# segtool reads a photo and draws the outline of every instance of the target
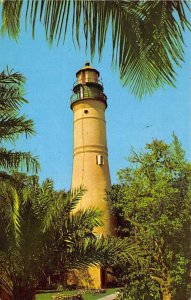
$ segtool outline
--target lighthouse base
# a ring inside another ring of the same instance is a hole
[[[67,284],[70,285],[74,285],[78,288],[96,289],[100,289],[105,288],[114,281],[114,277],[107,271],[108,270],[101,267],[89,267],[88,269],[84,270],[77,270],[71,271],[68,275]]]

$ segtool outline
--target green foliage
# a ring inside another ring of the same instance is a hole
[[[34,134],[33,121],[29,119],[27,119],[25,115],[20,115],[20,109],[22,104],[28,102],[24,97],[23,82],[24,84],[25,78],[21,74],[8,71],[0,73],[0,170],[4,171],[9,172],[22,167],[25,167],[27,171],[31,170],[35,172],[39,169],[39,165],[37,159],[34,157],[32,157],[30,152],[20,152],[13,150],[7,150],[6,142],[10,142],[15,146],[15,142],[22,133],[27,137]]]
[[[133,153],[130,159],[131,167],[119,171],[119,177],[120,185],[113,186],[110,196],[113,203],[113,210],[117,217],[119,234],[123,236],[128,236],[130,240],[138,245],[145,250],[144,264],[137,269],[132,266],[126,266],[128,270],[123,271],[123,278],[128,285],[126,292],[128,297],[124,299],[160,299],[159,292],[172,294],[175,298],[180,299],[180,289],[181,291],[182,299],[186,299],[187,287],[189,280],[189,262],[190,248],[189,241],[191,217],[191,164],[185,160],[183,151],[177,138],[174,134],[172,143],[168,145],[162,141],[155,140],[151,143],[146,145],[145,152]]]
[[[73,211],[83,195],[85,191],[82,187],[76,190],[67,193],[64,191],[55,191],[52,180],[47,179],[40,186],[37,176],[29,176],[19,173],[14,173],[12,177],[19,201],[18,211],[19,217],[19,243],[15,242],[12,225],[9,214],[12,214],[12,206],[9,207],[3,206],[0,217],[0,223],[5,225],[1,226],[0,235],[0,264],[8,273],[13,284],[14,300],[22,299],[26,300],[31,298],[37,287],[46,287],[48,283],[47,278],[56,276],[61,283],[65,284],[66,277],[69,270],[78,269],[84,269],[90,266],[100,265],[106,267],[121,261],[125,260],[137,262],[137,258],[140,250],[127,240],[109,237],[96,237],[93,232],[95,226],[102,226],[101,214],[96,208],[91,208],[84,210]],[[8,199],[9,186],[5,186],[5,198]],[[9,197],[11,204],[14,195],[10,194]],[[5,203],[1,200],[0,204]]]
[[[17,39],[20,31],[20,20],[22,15],[25,14],[25,25],[31,24],[32,30],[32,35],[34,38],[37,19],[43,24],[47,41],[51,44],[55,41],[64,43],[69,27],[74,43],[80,47],[80,42],[82,34],[86,42],[86,48],[90,48],[92,60],[96,51],[101,59],[101,57],[108,35],[110,25],[112,29],[112,62],[119,70],[121,80],[124,86],[128,86],[129,88],[136,96],[141,97],[147,93],[151,93],[158,88],[167,85],[174,86],[176,76],[174,64],[179,66],[183,58],[183,46],[184,42],[183,37],[183,33],[186,28],[190,28],[189,18],[190,10],[189,5],[187,1],[129,1],[125,0],[121,1],[112,1],[66,0],[55,1],[45,0],[30,0],[26,1],[20,0],[3,0],[2,23],[2,33],[8,32],[10,36]]]
[[[7,181],[0,181],[0,209],[1,213],[0,228],[1,226],[0,234],[0,238],[1,242],[0,249],[4,250],[8,248],[10,244],[14,242],[18,244],[20,236],[19,207],[19,199],[17,191],[12,183],[10,185],[10,181],[5,180]],[[7,240],[6,236],[9,235],[13,238]]]
[[[39,168],[39,164],[36,157],[32,157],[31,152],[21,152],[14,149],[10,150],[7,149],[7,142],[11,143],[15,148],[15,142],[22,133],[27,137],[34,134],[33,121],[29,119],[27,119],[25,115],[20,115],[20,109],[23,104],[28,102],[24,97],[24,92],[23,85],[25,81],[24,75],[7,70],[0,73],[0,208],[2,217],[0,223],[1,221],[2,228],[0,233],[1,237],[1,244],[4,249],[8,247],[6,235],[13,236],[9,241],[13,241],[19,243],[20,228],[19,203],[19,199],[14,178],[9,174],[16,170],[23,168],[29,171],[37,172]]]

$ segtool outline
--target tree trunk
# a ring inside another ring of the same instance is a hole
[[[151,278],[158,282],[160,286],[161,296],[162,294],[162,300],[173,300],[171,290],[170,278],[169,277],[164,279],[165,278],[163,278],[156,276],[151,276]]]
[[[67,272],[65,269],[61,275],[61,279],[60,281],[62,284],[64,289],[68,288],[67,287]]]
[[[172,300],[172,295],[170,291],[168,290],[163,290],[162,293],[162,300]]]
[[[171,287],[170,283],[168,281],[164,281],[160,284],[162,296],[162,300],[172,300],[173,298],[172,299]]]

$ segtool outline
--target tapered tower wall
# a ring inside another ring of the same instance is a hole
[[[110,189],[111,185],[108,161],[108,154],[106,136],[106,131],[105,110],[106,106],[105,103],[95,99],[92,100],[89,99],[85,100],[81,100],[75,103],[72,107],[74,114],[74,149],[73,168],[72,187],[74,188],[83,185],[87,190],[80,202],[77,208],[98,207],[103,213],[104,226],[96,229],[96,233],[111,234],[112,225],[111,222],[109,204],[106,200],[106,190]],[[97,159],[101,155],[103,164],[99,165]]]
[[[108,158],[108,154],[106,134],[106,130],[105,111],[107,107],[107,98],[103,91],[103,86],[99,79],[99,72],[88,65],[76,73],[77,79],[73,89],[74,93],[71,99],[71,108],[74,114],[74,149],[73,164],[72,187],[73,189],[83,185],[87,190],[78,205],[76,210],[91,207],[95,207],[102,211],[103,226],[95,228],[95,234],[112,235],[114,225],[111,215],[109,202],[106,199],[106,190],[110,189],[111,185]],[[107,276],[105,271],[100,268],[94,268],[89,268],[89,273],[92,278],[93,286],[97,288],[101,288]]]

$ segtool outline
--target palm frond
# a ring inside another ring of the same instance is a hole
[[[0,141],[1,145],[0,152],[0,168],[6,171],[12,171],[19,168],[23,169],[23,167],[28,171],[33,170],[31,171],[37,172],[39,168],[39,164],[36,157],[32,157],[31,152],[18,152],[11,150],[7,150],[2,146],[4,142],[9,141],[13,142],[17,139],[20,134],[25,134],[26,138],[27,137],[34,134],[33,121],[29,119],[27,119],[25,115],[19,115],[19,111],[21,104],[28,102],[23,98],[24,93],[23,84],[25,80],[24,76],[21,74],[8,69],[0,73]]]
[[[27,103],[27,100],[24,98],[22,96],[18,90],[17,88],[11,87],[10,87],[3,85],[4,86],[0,86],[0,110],[1,114],[10,114],[18,110],[23,103]]]
[[[20,168],[22,169],[26,169],[28,171],[26,172],[31,171],[38,172],[38,171],[40,167],[38,162],[37,157],[33,157],[30,152],[15,152],[11,150],[7,150],[4,148],[0,148],[0,168],[6,170],[12,170]]]
[[[12,88],[8,88],[8,89],[3,86],[3,88],[1,85],[0,90],[0,110],[1,114],[10,114],[16,110],[20,107],[22,103],[27,103],[26,99],[18,95],[18,91],[16,89]]]
[[[61,40],[64,41],[71,21],[72,40],[80,46],[80,29],[83,28],[84,36],[86,43],[86,48],[90,47],[92,59],[97,49],[100,59],[102,54],[109,30],[109,23],[112,27],[112,36],[113,64],[119,70],[122,83],[130,89],[136,96],[141,97],[147,93],[151,94],[157,89],[166,85],[175,86],[176,74],[175,69],[175,65],[180,65],[184,55],[183,46],[183,31],[188,28],[190,29],[190,23],[188,17],[190,13],[190,9],[187,1],[131,1],[125,0],[117,1],[69,0],[52,1],[50,0],[30,0],[25,7],[26,13],[26,25],[29,21],[32,27],[32,34],[34,35],[37,19],[45,25],[46,38],[51,45],[56,40],[58,44]],[[6,0],[3,3],[3,32],[8,31],[9,35],[17,37],[19,33],[19,19],[23,2],[16,0],[12,1]]]
[[[18,35],[20,30],[20,22],[21,10],[23,2],[22,0],[17,0],[19,1],[5,1],[3,2],[3,6],[4,8],[2,13],[3,21],[3,25],[1,31],[3,35],[6,31],[8,27],[9,28],[8,33],[10,37],[14,37],[15,39]],[[10,17],[11,16],[13,17]]]
[[[74,214],[71,215],[71,218],[72,222],[76,227],[77,228],[84,227],[91,228],[99,226],[103,226],[102,215],[103,214],[99,209],[90,207],[83,210],[79,210]]]
[[[15,184],[15,180],[12,175],[10,175],[6,172],[0,171],[0,181],[7,181],[13,184],[14,185]]]
[[[125,262],[125,261],[129,261],[131,263],[137,263],[140,261],[143,254],[143,250],[141,249],[136,245],[130,242],[129,239],[123,239],[116,237],[106,236],[108,237],[101,237],[97,242],[98,247],[100,250],[102,254],[102,264],[105,266],[111,266],[118,265]]]
[[[9,239],[7,241],[8,244],[14,237],[14,239],[17,245],[18,244],[20,240],[20,212],[19,210],[20,206],[20,202],[18,194],[16,189],[13,184],[10,184],[10,180],[7,180],[7,179],[0,182],[0,199],[1,203],[0,208],[1,206],[1,212],[2,216],[1,220],[5,218],[5,220],[3,228],[1,228],[1,232],[3,230],[7,232],[7,236],[5,233],[5,239]],[[11,232],[13,228],[13,237],[11,233]]]
[[[79,188],[72,191],[70,191],[66,194],[65,192],[60,192],[56,198],[54,202],[51,203],[47,211],[47,213],[44,220],[43,230],[46,231],[53,223],[57,224],[57,223],[60,218],[63,219],[71,213],[71,212],[76,206],[80,200],[86,190],[82,187]]]
[[[25,133],[26,137],[29,135],[34,134],[33,121],[29,119],[28,121],[25,115],[19,116],[19,111],[21,104],[28,102],[23,97],[24,92],[23,88],[23,84],[25,80],[24,76],[22,74],[7,70],[6,73],[4,70],[0,75],[0,133],[0,139],[6,140],[13,141],[17,138],[19,134]]]
[[[66,206],[64,208],[65,212],[68,213],[72,211],[72,210],[76,208],[77,205],[85,193],[86,192],[86,188],[83,186],[79,186],[79,187],[72,190],[67,193],[66,198],[66,203],[65,201]]]
[[[112,237],[103,237],[99,238],[88,238],[84,239],[81,243],[76,243],[73,248],[73,250],[70,254],[70,258],[68,261],[68,265],[71,261],[73,265],[67,266],[71,268],[83,269],[88,266],[94,266],[99,265],[105,267],[109,267],[119,265],[127,261],[132,262],[130,263],[136,264],[140,262],[143,254],[143,251],[136,246],[125,239],[123,239]]]
[[[76,237],[88,235],[86,236],[93,236],[92,230],[96,227],[104,226],[103,225],[102,216],[102,212],[95,208],[88,208],[83,210],[79,210],[75,213],[70,214],[66,219],[63,225],[63,230],[66,231],[69,236],[71,236],[72,240],[74,241]]]
[[[9,84],[19,86],[25,82],[25,78],[22,74],[18,72],[14,72],[14,71],[9,69],[8,67],[6,70],[6,71],[1,72],[0,75],[0,84]]]
[[[32,203],[33,208],[35,216],[39,219],[42,220],[47,214],[48,209],[54,205],[56,198],[57,193],[54,191],[54,187],[53,180],[51,179],[47,179],[42,183],[42,187],[39,187],[34,181],[34,183],[31,190],[31,186],[26,185],[26,194],[25,201],[29,201],[29,199]]]
[[[26,117],[24,115],[19,117],[17,114],[7,114],[9,115],[0,116],[0,142],[1,140],[8,141],[6,140],[13,141],[18,138],[19,135],[21,134],[25,134],[26,138],[27,137],[35,133],[34,129],[33,128],[33,121],[30,119],[26,119]]]
[[[28,103],[28,101],[22,96],[24,95],[23,84],[25,81],[25,77],[21,74],[8,69],[7,70],[0,73],[0,110],[1,114],[14,112],[18,110],[23,103]]]

